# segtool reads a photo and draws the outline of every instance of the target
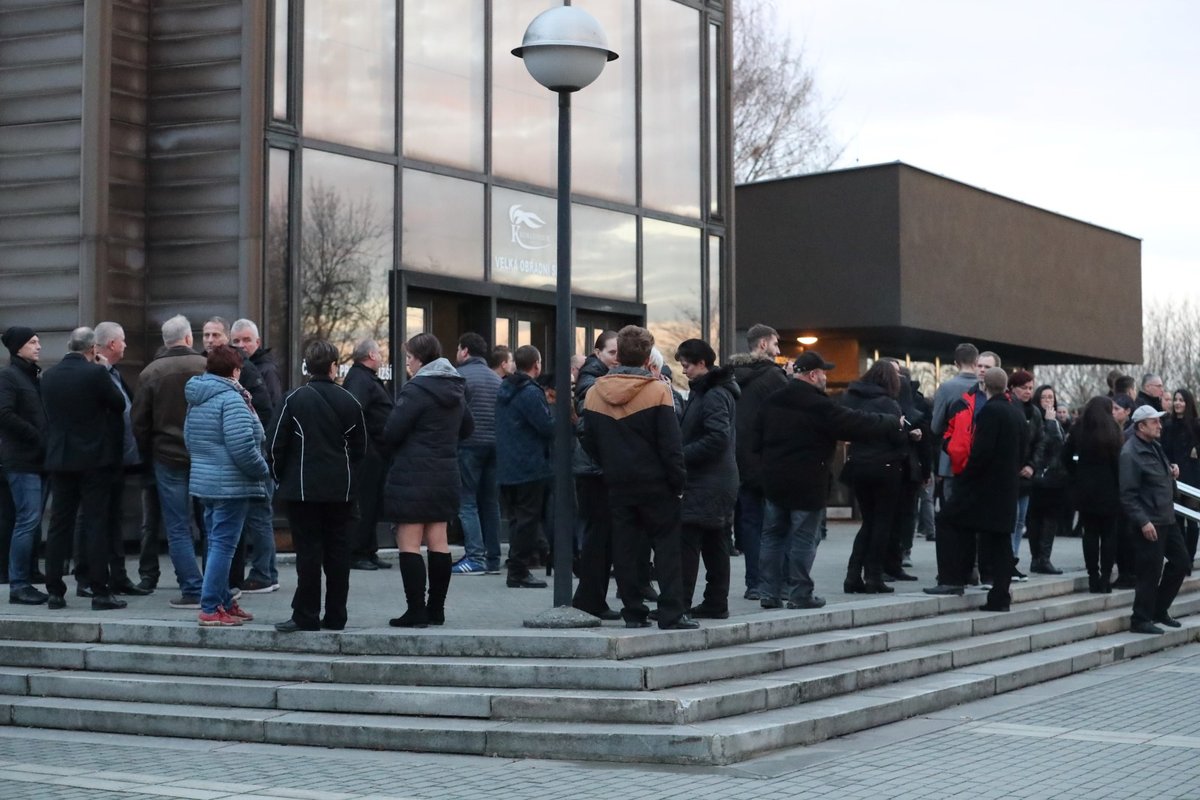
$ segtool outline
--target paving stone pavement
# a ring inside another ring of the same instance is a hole
[[[0,728],[0,800],[144,800],[155,797],[214,800],[446,800],[526,798],[737,800],[802,797],[806,800],[913,800],[1018,798],[1068,800],[1139,799],[1198,800],[1200,788],[1200,644],[1192,644],[812,746],[784,751],[728,767],[660,767],[320,749],[8,728]]]

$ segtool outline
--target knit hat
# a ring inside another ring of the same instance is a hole
[[[9,351],[11,355],[16,356],[20,349],[33,338],[38,334],[31,328],[22,326],[11,326],[0,336],[0,340]]]

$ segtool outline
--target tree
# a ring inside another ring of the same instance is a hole
[[[843,148],[835,142],[828,125],[829,107],[824,104],[816,88],[814,69],[805,63],[803,49],[795,45],[790,34],[780,26],[773,0],[738,0],[734,7],[733,30],[733,140],[735,181],[742,183],[828,169],[840,156]]]

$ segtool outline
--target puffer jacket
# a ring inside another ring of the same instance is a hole
[[[474,423],[474,431],[460,443],[465,447],[491,447],[496,445],[496,398],[501,386],[501,379],[489,368],[485,359],[473,355],[457,366],[457,370],[466,382],[466,398]]]
[[[850,443],[847,453],[847,462],[867,468],[877,468],[889,465],[899,469],[903,466],[907,466],[908,446],[907,442],[898,442],[881,438]],[[898,400],[888,396],[886,390],[877,384],[855,381],[850,383],[842,399],[842,404],[851,409],[899,417],[903,414]]]
[[[544,392],[527,373],[516,372],[503,380],[496,398],[495,413],[496,447],[496,474],[498,485],[510,485],[547,479],[552,476],[550,452],[554,436],[553,418]]]
[[[732,355],[724,364],[734,370],[734,378],[741,390],[736,409],[736,458],[740,481],[750,489],[761,489],[761,466],[757,456],[750,448],[753,431],[767,397],[786,386],[788,382],[787,374],[770,357],[754,353]]]
[[[735,409],[741,391],[734,379],[734,370],[728,367],[717,367],[690,383],[690,395],[682,416],[681,427],[684,460],[687,474],[681,508],[682,520],[686,524],[723,528],[731,523],[739,485],[738,467],[735,454],[736,440]]]
[[[440,358],[422,367],[400,390],[384,431],[384,443],[394,454],[385,482],[383,519],[400,523],[432,523],[448,521],[458,514],[461,478],[457,455],[460,440],[469,436],[473,430],[473,419],[467,405],[465,381],[446,358]]]
[[[0,464],[10,472],[41,473],[45,454],[46,420],[40,394],[39,365],[14,355],[9,366],[0,371]]]
[[[576,444],[573,452],[572,469],[574,476],[598,476],[603,474],[599,464],[581,444],[584,433],[584,407],[587,393],[599,378],[609,373],[609,369],[593,354],[588,356],[580,368],[574,389],[575,410],[578,420],[576,424]]]
[[[266,482],[270,474],[262,450],[264,431],[256,415],[249,407],[238,384],[230,380],[206,373],[189,379],[184,389],[188,407],[184,428],[184,440],[191,459],[189,491],[192,496],[208,499],[223,499],[267,497]]]

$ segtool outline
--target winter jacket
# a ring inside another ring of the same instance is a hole
[[[1011,534],[1016,522],[1020,463],[1028,434],[1024,415],[1002,394],[983,401],[984,395],[980,394],[981,409],[975,421],[971,447],[965,467],[955,478],[954,490],[942,512],[944,519],[968,530]]]
[[[1139,391],[1134,402],[1135,409],[1143,405],[1149,405],[1156,411],[1165,411],[1162,398],[1154,397],[1142,391]]]
[[[584,408],[586,396],[598,378],[607,374],[609,370],[598,357],[593,354],[588,356],[579,371],[574,390],[574,400],[577,419],[575,430],[578,443],[573,452],[572,469],[574,475],[598,476],[603,473],[599,465],[586,448],[578,444],[584,435],[585,424],[584,417]]]
[[[41,394],[46,417],[46,450],[45,467],[47,471],[80,471],[98,468],[116,468],[122,464],[125,398],[104,367],[88,361],[82,353],[71,352],[42,375]]]
[[[175,469],[186,469],[189,464],[189,454],[184,439],[184,423],[188,408],[184,392],[185,385],[191,378],[206,373],[206,358],[185,345],[175,345],[150,363],[141,373],[138,390],[134,398],[131,419],[143,462],[148,464],[152,459]]]
[[[279,372],[278,366],[270,349],[259,347],[249,359],[262,377],[267,398],[269,399],[272,409],[278,409],[283,400],[282,382]]]
[[[255,414],[258,416],[261,425],[265,428],[270,422],[274,414],[275,406],[267,385],[260,370],[241,348],[235,348],[243,357],[243,363],[238,381],[239,385],[249,393]]]
[[[585,394],[583,444],[602,469],[605,483],[609,490],[611,503],[617,505],[632,504],[659,499],[665,494],[677,497],[683,492],[686,476],[679,424],[669,387],[644,369],[619,366],[597,380]]]
[[[847,408],[813,385],[794,378],[784,388],[767,398],[751,441],[751,449],[761,460],[764,496],[774,504],[788,510],[822,510],[827,502],[831,479],[830,466],[838,440],[861,441],[874,439],[885,440],[895,446],[903,445],[908,436],[901,430],[899,416],[857,411]]]
[[[1165,424],[1160,442],[1170,462],[1178,465],[1180,472],[1179,481],[1194,487],[1200,487],[1200,441],[1198,441],[1197,430],[1200,426],[1200,422],[1194,423],[1195,427],[1189,425],[1182,420],[1171,414],[1163,418]]]
[[[681,437],[687,474],[681,509],[683,523],[701,526],[724,528],[731,523],[739,486],[739,476],[735,453],[736,441],[735,414],[741,390],[734,379],[734,370],[729,367],[717,367],[690,383],[690,395],[681,420]]]
[[[1027,466],[1031,472],[1031,477],[1019,477],[1020,496],[1027,496],[1032,492],[1033,480],[1032,475],[1035,471],[1035,456],[1041,444],[1044,426],[1044,414],[1030,402],[1023,402],[1010,395],[1010,401],[1022,414],[1026,421],[1028,436],[1027,445],[1021,459],[1021,466],[1023,470]]]
[[[1121,505],[1127,517],[1136,529],[1141,529],[1148,521],[1156,526],[1175,525],[1174,499],[1174,483],[1166,455],[1158,442],[1146,441],[1135,435],[1124,444],[1119,459],[1119,480]]]
[[[386,457],[386,448],[383,442],[385,427],[394,405],[391,394],[376,372],[356,361],[350,368],[341,386],[358,401],[362,411],[367,436],[368,452]]]
[[[510,485],[548,479],[552,476],[551,451],[554,435],[553,417],[543,389],[526,373],[516,372],[502,380],[497,396],[495,408],[496,476],[498,485]]]
[[[909,421],[922,434],[920,440],[909,440],[910,456],[910,463],[915,459],[916,466],[914,472],[910,466],[909,479],[918,482],[928,481],[934,471],[937,454],[936,439],[931,430],[932,412],[932,405],[921,392],[918,384],[910,379],[906,379],[902,377],[901,407]]]
[[[403,523],[432,523],[449,521],[458,514],[461,479],[457,455],[460,442],[473,432],[473,419],[467,404],[465,380],[444,357],[423,366],[401,389],[384,431],[384,443],[394,455],[385,481],[383,519]]]
[[[852,463],[859,467],[871,469],[887,465],[898,466],[907,466],[908,442],[897,442],[886,439],[874,439],[851,443],[847,451],[847,465]],[[900,417],[902,410],[897,400],[888,396],[885,389],[877,384],[855,381],[850,383],[841,399],[843,406],[855,410]]]
[[[943,437],[948,427],[950,415],[950,406],[978,386],[978,377],[974,371],[964,371],[939,385],[934,396],[930,428],[939,441],[939,449],[937,453],[937,474],[941,476],[953,476],[950,455],[945,451]]]
[[[1068,484],[1072,506],[1079,511],[1111,516],[1115,516],[1120,513],[1119,490],[1119,469],[1120,447],[1115,447],[1107,453],[1100,447],[1082,447],[1077,434],[1073,433],[1066,438],[1062,453],[1062,459],[1068,474]]]
[[[191,458],[189,478],[189,494],[206,499],[262,498],[267,496],[266,485],[269,472],[262,450],[264,435],[260,422],[247,403],[239,384],[229,379],[206,373],[189,379],[184,388],[188,409],[184,426],[184,439]]]
[[[474,423],[474,432],[461,442],[462,447],[491,447],[497,444],[497,426],[495,418],[497,408],[496,399],[501,386],[501,378],[489,368],[484,358],[473,356],[458,365],[457,370],[466,382],[466,398]]]
[[[750,449],[749,443],[753,437],[752,433],[766,398],[788,384],[787,374],[769,357],[754,353],[736,354],[725,361],[725,367],[733,367],[734,377],[741,391],[736,408],[736,460],[741,484],[752,489],[761,489],[761,466],[756,455]]]
[[[353,496],[353,468],[363,457],[366,447],[365,424],[361,407],[352,395],[327,377],[318,376],[286,396],[268,434],[268,459],[274,479],[278,485],[276,496],[288,501],[333,503],[350,502]]]
[[[0,371],[0,464],[9,473],[41,473],[44,464],[46,420],[40,394],[40,366],[14,355],[9,366]]]
[[[1034,474],[1032,479],[1034,491],[1051,490],[1059,490],[1066,487],[1068,475],[1062,459],[1062,452],[1065,438],[1061,425],[1054,419],[1046,419],[1040,408],[1033,408],[1041,421],[1039,438],[1033,452],[1033,462]]]

